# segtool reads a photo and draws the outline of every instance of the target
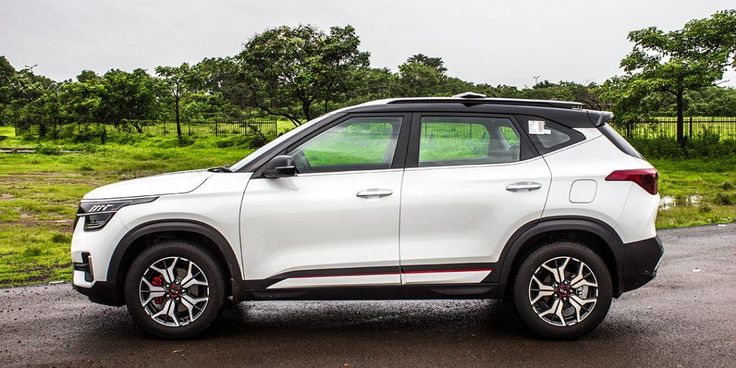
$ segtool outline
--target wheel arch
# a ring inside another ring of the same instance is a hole
[[[137,255],[143,250],[159,241],[167,239],[189,240],[206,249],[214,256],[223,267],[226,278],[225,282],[228,294],[236,301],[242,300],[244,293],[244,283],[240,266],[237,258],[230,244],[220,232],[207,224],[197,221],[185,219],[163,220],[149,222],[139,225],[132,229],[121,239],[112,255],[107,275],[107,281],[114,285],[116,297],[121,305],[124,301],[123,292],[125,273]]]
[[[499,258],[499,270],[490,276],[488,282],[497,282],[502,286],[499,295],[503,296],[510,288],[516,271],[526,255],[544,245],[557,240],[576,241],[592,249],[603,259],[610,271],[614,287],[613,294],[616,298],[623,292],[621,274],[624,266],[623,257],[623,243],[618,235],[611,226],[597,219],[577,216],[575,217],[553,217],[540,219],[526,224],[514,233],[506,244]]]

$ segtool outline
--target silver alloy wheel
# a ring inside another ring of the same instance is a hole
[[[198,265],[192,261],[181,257],[167,257],[158,260],[149,266],[142,276],[139,287],[139,294],[142,307],[153,320],[160,324],[171,327],[177,327],[184,326],[196,320],[206,308],[209,298],[209,285],[206,277]]]
[[[587,317],[596,305],[598,294],[598,284],[595,275],[588,265],[576,258],[563,256],[553,258],[545,262],[534,272],[529,285],[529,300],[535,313],[543,320],[551,325],[564,327],[579,323]]]

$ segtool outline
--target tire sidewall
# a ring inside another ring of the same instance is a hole
[[[573,339],[583,335],[595,329],[606,316],[612,300],[612,283],[610,273],[605,263],[598,254],[581,244],[569,242],[554,242],[546,245],[534,251],[524,260],[519,268],[514,281],[513,290],[513,296],[515,307],[520,318],[532,331],[543,337],[553,339]],[[596,305],[588,316],[582,321],[571,326],[554,326],[542,320],[535,312],[529,300],[529,285],[533,274],[543,263],[553,258],[567,256],[575,258],[587,264],[595,275],[598,285],[598,293]]]
[[[173,339],[188,338],[196,335],[205,330],[212,323],[219,313],[225,298],[224,278],[221,268],[215,259],[205,250],[191,243],[179,241],[167,241],[156,244],[140,253],[132,263],[127,273],[124,290],[127,309],[137,324],[145,331],[157,337]],[[209,298],[206,308],[199,317],[189,324],[179,327],[171,327],[162,325],[153,320],[146,312],[140,302],[139,289],[141,278],[150,265],[159,260],[170,256],[176,256],[192,260],[201,270],[207,279],[209,286]]]

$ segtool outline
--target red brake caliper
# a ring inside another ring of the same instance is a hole
[[[150,282],[152,286],[154,286],[159,287],[163,285],[163,281],[160,276],[154,276],[151,280]],[[164,301],[163,297],[157,297],[155,298],[154,298],[153,302],[158,305],[162,304]]]

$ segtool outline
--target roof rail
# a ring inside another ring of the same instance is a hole
[[[467,105],[494,104],[497,105],[513,105],[524,106],[545,107],[572,109],[583,109],[583,104],[579,102],[565,101],[543,100],[505,98],[498,98],[476,97],[481,95],[470,92],[466,92],[452,97],[421,97],[401,98],[391,99],[385,103],[390,104],[429,103],[461,103]]]

